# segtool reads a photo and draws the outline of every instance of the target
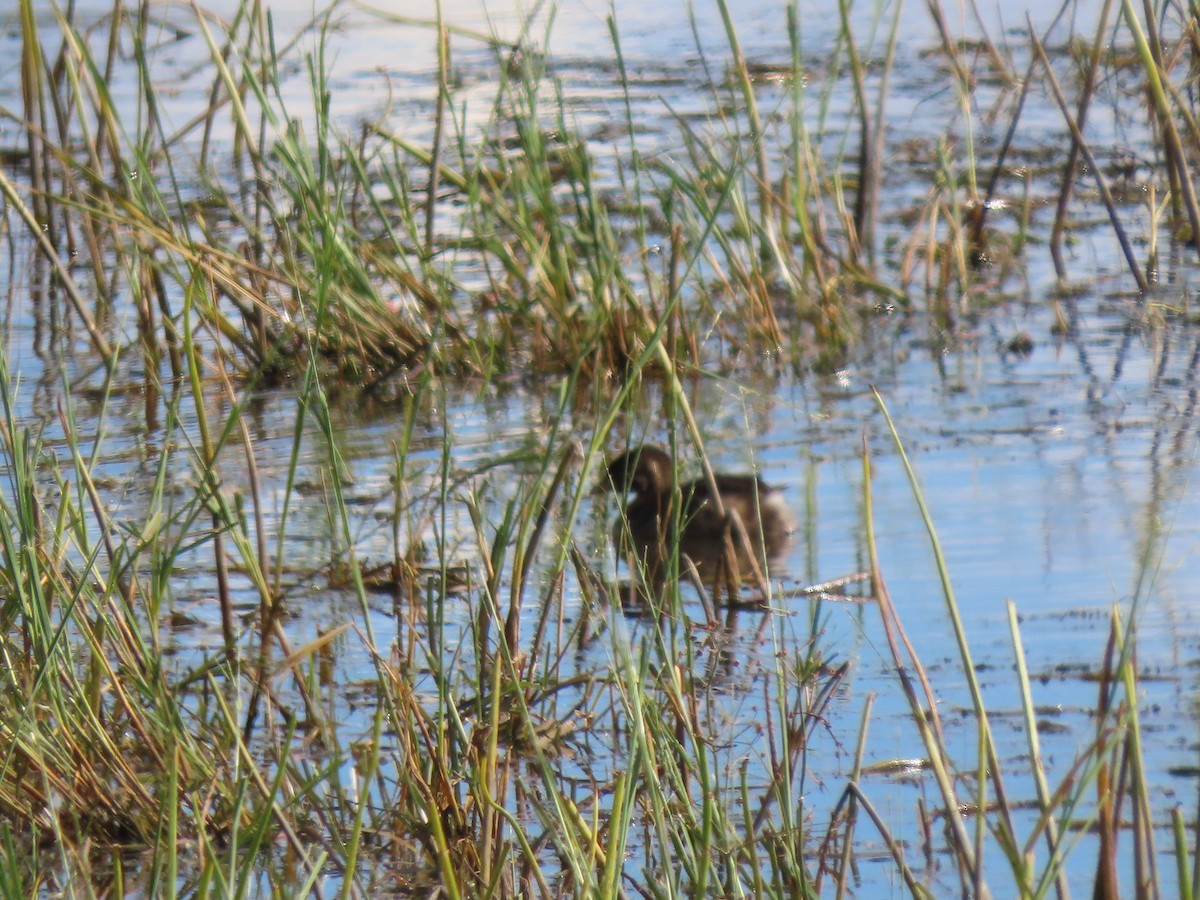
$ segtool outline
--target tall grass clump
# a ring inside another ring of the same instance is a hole
[[[102,16],[20,0],[19,107],[2,110],[24,143],[1,175],[10,283],[29,285],[30,303],[5,324],[31,332],[37,374],[24,376],[16,339],[0,353],[0,858],[0,891],[7,895],[441,894],[448,896],[815,896],[854,889],[859,847],[878,844],[910,895],[1066,895],[1067,859],[1096,843],[1096,895],[1155,884],[1155,811],[1137,716],[1136,613],[1113,616],[1089,741],[1056,785],[1038,742],[1034,696],[1014,620],[1012,640],[1030,770],[1017,773],[996,752],[992,721],[944,560],[934,553],[973,731],[969,760],[956,756],[939,715],[937,687],[907,639],[865,523],[873,589],[859,621],[879,613],[896,690],[906,703],[931,786],[919,824],[928,856],[916,860],[872,802],[868,758],[872,703],[848,732],[833,724],[851,670],[826,638],[829,584],[788,595],[766,576],[750,589],[690,585],[680,556],[661,597],[614,585],[601,562],[609,526],[590,527],[595,474],[611,445],[655,432],[713,479],[692,388],[704,378],[838,370],[876,319],[925,309],[937,340],[954,332],[1032,249],[1023,232],[1045,198],[1058,198],[1054,235],[1062,237],[1072,203],[1103,211],[1141,297],[1163,259],[1139,260],[1128,234],[1141,221],[1110,187],[1086,114],[1095,85],[1122,65],[1152,100],[1147,115],[1166,173],[1150,198],[1152,235],[1200,249],[1189,159],[1197,133],[1185,100],[1196,20],[1189,8],[1166,33],[1131,4],[1106,4],[1082,67],[1034,33],[1011,55],[984,38],[969,55],[933,2],[934,64],[948,73],[954,113],[908,164],[888,133],[901,12],[881,6],[864,30],[850,2],[840,3],[832,48],[815,60],[795,3],[781,9],[787,59],[759,62],[744,50],[734,5],[716,0],[725,50],[717,59],[696,40],[705,114],[658,109],[668,150],[646,151],[642,85],[614,14],[607,23],[619,93],[614,140],[598,140],[572,112],[572,84],[529,18],[512,38],[382,13],[370,21],[420,33],[437,52],[425,100],[352,126],[339,103],[332,56],[345,7],[335,4],[290,38],[260,2],[217,12],[115,4]],[[459,386],[493,398],[519,384],[545,392],[547,412],[502,451],[465,446],[449,408]],[[1022,175],[1022,222],[998,214],[1021,159],[1021,106],[1035,89],[1052,94],[1071,144],[1050,175]],[[369,482],[342,427],[348,411],[397,413],[386,475]],[[174,41],[204,49],[191,77],[206,100],[178,122],[169,63]],[[815,763],[837,757],[849,732],[850,762],[827,815],[814,811]],[[1197,882],[1187,819],[1176,811],[1173,836],[1180,885]],[[286,404],[292,432],[279,442],[260,419],[264,394]],[[488,73],[483,104],[462,83],[459,55]],[[922,180],[902,208],[885,190],[899,170]],[[1098,47],[1107,33],[1136,52],[1134,69]],[[996,156],[979,134],[1003,119],[1006,138]],[[1069,199],[1082,160],[1096,193]],[[983,122],[980,90],[997,112]],[[128,461],[123,483],[105,467]]]
[[[1030,89],[1053,89],[1069,143],[1060,184],[1068,184],[1082,155],[1140,290],[1149,285],[1125,235],[1130,215],[1105,188],[1104,162],[1083,131],[1099,56],[1092,52],[1074,114],[1059,64],[1040,48],[1063,27],[1059,19],[1028,42],[1024,77],[985,34],[973,58],[963,53],[937,3],[930,7],[940,43],[928,56],[950,74],[955,113],[925,159],[928,200],[908,211],[881,204],[880,189],[889,142],[887,100],[893,84],[900,11],[873,16],[863,36],[848,4],[842,4],[835,43],[820,64],[834,76],[811,85],[804,24],[793,6],[783,10],[791,58],[772,66],[746,58],[731,9],[718,2],[729,61],[699,57],[714,115],[705,121],[664,112],[678,151],[646,155],[639,146],[632,95],[640,87],[625,65],[618,20],[609,23],[629,141],[612,144],[619,183],[597,183],[596,143],[582,134],[551,58],[534,44],[527,24],[515,45],[488,34],[392,17],[394,27],[426,29],[437,54],[425,132],[395,128],[386,111],[354,132],[339,117],[330,80],[329,46],[342,13],[337,6],[318,15],[307,32],[282,38],[267,7],[240,5],[226,22],[202,11],[168,29],[148,11],[114,8],[101,29],[82,28],[70,10],[55,14],[56,44],[23,2],[20,124],[27,143],[28,191],[4,178],[5,197],[37,244],[94,353],[108,360],[133,327],[150,372],[165,360],[178,378],[180,299],[194,283],[206,287],[198,309],[232,371],[278,380],[295,376],[309,347],[338,382],[385,392],[427,364],[440,373],[481,378],[516,370],[624,376],[669,308],[674,310],[676,364],[702,368],[722,358],[756,359],[786,346],[818,368],[837,366],[879,304],[909,304],[911,285],[920,285],[949,331],[989,283],[988,269],[1010,270],[1024,243],[995,224],[1023,152],[1018,124]],[[1160,31],[1125,3],[1120,17],[1152,105],[1149,127],[1162,136],[1166,179],[1159,189],[1171,236],[1194,242],[1196,212],[1185,149],[1190,116],[1170,78],[1186,56],[1186,32]],[[163,116],[171,98],[161,95],[163,45],[173,37],[207,47],[208,101],[180,126]],[[456,81],[455,53],[492,51],[495,91],[481,118]],[[994,87],[992,122],[1006,126],[990,163],[977,150],[980,81]],[[135,315],[96,316],[92,308],[128,294]],[[308,79],[310,100],[298,106],[286,72],[297,65]],[[111,81],[134,78],[135,103],[114,100]],[[1065,188],[1051,247],[1061,274]],[[1113,22],[1107,3],[1096,35]],[[130,71],[119,71],[127,44]]]

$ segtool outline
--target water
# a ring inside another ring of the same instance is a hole
[[[1018,802],[1033,799],[1005,604],[1017,607],[1051,785],[1066,778],[1076,757],[1095,736],[1096,681],[1114,610],[1136,618],[1139,639],[1140,713],[1156,810],[1195,806],[1195,679],[1200,642],[1194,587],[1200,577],[1200,508],[1193,488],[1200,340],[1187,316],[1146,316],[1136,301],[1106,221],[1086,220],[1074,228],[1067,262],[1079,292],[1060,299],[1045,240],[1056,173],[1044,170],[1002,185],[1011,211],[1033,193],[1033,238],[1012,269],[999,269],[971,301],[987,312],[958,316],[953,332],[939,331],[916,284],[910,309],[881,307],[862,323],[863,341],[835,374],[709,379],[693,387],[697,419],[715,468],[756,470],[786,493],[804,523],[787,567],[793,583],[811,584],[866,568],[861,453],[867,447],[881,569],[899,614],[931,676],[960,766],[973,765],[973,729],[957,711],[970,708],[929,540],[905,472],[870,387],[875,386],[896,423],[939,537],[996,732],[1008,791]],[[445,540],[468,569],[479,563],[463,495],[478,490],[486,514],[498,515],[522,467],[552,437],[558,385],[554,378],[476,390],[448,388],[421,409],[408,462],[414,530],[396,536],[388,523],[400,412],[340,410],[337,431],[359,558],[369,564],[391,560],[398,546]],[[719,77],[727,63],[726,41],[714,7],[676,4],[566,2],[557,7],[550,44],[550,72],[561,81],[572,123],[587,139],[601,182],[612,188],[628,136],[605,18],[615,9],[640,150],[678,155],[678,130],[669,111],[701,124],[728,91],[707,88],[701,60]],[[862,706],[874,695],[867,764],[924,756],[887,653],[877,608],[868,601],[822,605],[821,652],[852,667],[815,736],[805,803],[818,835],[847,776]],[[388,125],[415,142],[428,138],[437,65],[431,29],[380,22],[361,9],[344,8],[333,33],[335,116],[348,128],[389,111]],[[903,9],[889,121],[895,156],[885,184],[884,241],[907,236],[902,210],[922,201],[939,138],[964,139],[964,120],[945,76],[924,52],[937,44],[921,3]],[[314,502],[295,511],[288,530],[289,642],[296,648],[349,621],[369,625],[380,648],[404,637],[392,598],[371,594],[364,612],[352,592],[329,588],[323,573],[333,551],[323,507],[330,485],[330,459],[313,433],[297,475]],[[724,717],[731,771],[745,758],[764,779],[767,749],[755,736],[780,642],[792,653],[807,634],[809,603],[791,599],[770,615],[746,611],[725,624],[739,664],[720,681],[714,708]],[[107,420],[102,466],[121,516],[133,522],[161,435],[146,434],[135,396]],[[219,640],[208,549],[184,555],[168,606],[189,616],[189,626],[163,630],[166,649],[182,668]],[[294,396],[285,392],[259,397],[251,434],[270,524],[278,522],[292,441]],[[55,359],[31,351],[32,314],[18,302],[8,320],[9,363],[22,381],[19,410],[28,421],[46,420],[54,443],[54,398],[62,392]],[[863,786],[918,865],[915,800],[934,791],[931,779],[872,775]],[[736,20],[744,51],[755,62],[786,64],[791,53],[778,2],[739,3]],[[467,130],[485,117],[495,74],[494,54],[480,43],[456,36],[452,46]],[[347,686],[344,728],[368,734],[354,691],[376,671],[356,641],[335,645],[333,679]],[[1152,158],[1138,120],[1116,94],[1090,121],[1097,146],[1121,145]],[[1063,141],[1062,119],[1049,98],[1033,93],[1018,140],[1017,163]],[[823,3],[802,7],[803,45],[812,59],[813,116],[838,23]],[[556,521],[603,570],[613,572],[605,539],[610,511],[588,498],[575,522]],[[513,36],[521,19],[507,9],[450,2],[448,23]],[[206,51],[193,29],[163,61],[163,78],[181,83]],[[465,480],[441,507],[439,471],[444,440],[456,473],[475,471],[510,455],[519,461]],[[1152,302],[1187,302],[1196,273],[1186,252]],[[890,862],[861,868],[860,896],[902,895]],[[665,438],[654,386],[628,428],[633,437]],[[611,737],[599,731],[579,738],[600,751],[579,769],[603,780],[620,762],[605,755]],[[464,603],[444,608],[450,651],[469,652]],[[604,671],[613,664],[609,642],[599,640],[573,663],[577,671]],[[1073,885],[1089,885],[1095,856],[1086,843],[1068,866]],[[180,92],[167,114],[179,125],[205,104],[195,93]],[[1001,115],[971,127],[987,154],[1009,119]],[[596,424],[586,410],[568,414],[562,431],[585,441]],[[834,90],[825,122],[836,135],[846,116],[845,83]],[[769,122],[791,86],[764,84],[759,95]],[[645,639],[646,622],[616,618],[609,624],[634,642]],[[1168,893],[1176,873],[1159,831],[1159,875]],[[581,615],[578,584],[567,585],[564,615],[569,623]],[[307,89],[298,70],[285,95],[302,110]],[[227,486],[245,489],[244,471],[229,453]],[[301,27],[304,17],[288,11],[275,18],[280,34]],[[28,284],[27,272],[1,264],[4,286]],[[1026,44],[991,17],[988,33],[1009,36],[1018,55]],[[1006,349],[1019,333],[1034,339],[1028,357]],[[1061,303],[1072,330],[1056,335],[1054,303]],[[178,461],[169,473],[185,490],[191,473]],[[872,24],[866,9],[853,20],[860,38]],[[1126,206],[1126,225],[1141,234],[1136,206]],[[255,596],[244,579],[238,597],[252,610]],[[950,25],[976,34],[978,25],[964,15]],[[1006,9],[1003,26],[1019,29],[1025,21]],[[877,836],[859,826],[867,850]]]

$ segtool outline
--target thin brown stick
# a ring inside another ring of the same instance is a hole
[[[0,170],[0,192],[16,211],[37,243],[39,249],[50,264],[70,302],[73,309],[83,324],[97,353],[108,363],[112,358],[113,350],[99,329],[84,299],[67,268],[59,258],[57,251],[48,236],[39,225],[36,217],[25,204],[13,185],[4,173]]]
[[[1046,73],[1053,93],[1070,131],[1091,171],[1126,261],[1142,295],[1148,293],[1149,285],[1137,262],[1124,229],[1117,215],[1115,202],[1095,158],[1069,109],[1064,95],[1043,47],[1032,26],[1032,21],[1027,19],[1030,38]]]
[[[1009,126],[1002,143],[972,226],[969,242],[972,248],[981,248],[983,244],[983,235],[991,202],[994,198],[1008,152],[1011,147],[1038,61],[1036,57],[1031,57],[1022,81],[1016,104]],[[1058,12],[1046,30],[1047,35],[1055,28],[1072,0],[1064,0]]]
[[[1055,266],[1056,276],[1060,279],[1066,279],[1066,269],[1062,254],[1062,237],[1065,230],[1066,218],[1080,152],[1079,142],[1072,137],[1071,143],[1063,170],[1062,182],[1056,206],[1055,217],[1049,241],[1051,255]],[[1078,104],[1077,119],[1080,130],[1085,126],[1090,103],[1094,90],[1102,51],[1105,46],[1103,37],[1107,30],[1112,0],[1104,0]]]

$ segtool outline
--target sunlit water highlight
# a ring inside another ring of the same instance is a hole
[[[695,407],[715,467],[756,470],[787,493],[803,522],[788,568],[792,583],[810,584],[865,569],[861,452],[865,441],[872,462],[874,511],[883,575],[917,650],[933,674],[948,726],[959,727],[963,760],[973,752],[973,733],[953,713],[969,705],[930,548],[907,478],[869,388],[876,385],[910,454],[943,549],[996,726],[1012,794],[1030,799],[1005,604],[1012,599],[1023,621],[1022,638],[1045,722],[1042,738],[1053,784],[1093,735],[1091,716],[1112,608],[1137,615],[1147,760],[1154,789],[1191,809],[1196,789],[1195,677],[1200,663],[1200,612],[1195,601],[1200,515],[1194,488],[1200,335],[1182,318],[1143,328],[1106,223],[1078,229],[1069,265],[1084,289],[1064,302],[1074,331],[1053,336],[1053,270],[1043,247],[1031,240],[1020,271],[997,283],[996,309],[961,322],[953,339],[939,339],[924,315],[881,308],[866,327],[870,335],[836,375],[698,383]],[[818,644],[831,661],[853,664],[819,745],[812,748],[807,812],[819,823],[842,787],[864,698],[876,694],[867,762],[921,757],[922,751],[888,661],[876,609],[871,603],[824,603]],[[550,434],[556,384],[476,392],[452,390],[422,413],[408,466],[417,493],[437,491],[443,439],[449,440],[455,472],[470,471],[513,452],[539,449]],[[642,151],[674,152],[672,114],[700,117],[713,114],[685,5],[620,3],[616,15],[637,95],[631,98]],[[349,11],[333,42],[339,56],[333,86],[345,125],[382,112],[385,75],[396,98],[391,113],[414,129],[413,140],[429,134],[435,62],[429,29],[381,25],[361,11]],[[623,136],[604,129],[625,119],[603,14],[593,4],[563,3],[550,44],[554,70],[603,177],[615,178]],[[730,763],[749,758],[762,782],[765,750],[754,742],[777,643],[807,639],[810,604],[793,599],[771,615],[745,611],[727,623],[739,663],[722,680],[716,705],[729,719]],[[288,558],[294,581],[286,630],[294,647],[362,616],[354,594],[325,586],[329,547],[321,504],[331,465],[314,435],[300,475],[315,500],[291,525]],[[361,560],[391,559],[392,448],[400,417],[376,412],[368,419],[350,412],[337,426]],[[934,41],[915,3],[905,13],[892,110],[896,136],[931,142],[959,128],[951,94],[920,53]],[[163,630],[165,647],[182,669],[220,638],[206,556],[197,552],[172,586],[172,606],[195,619],[188,627]],[[162,436],[140,433],[136,401],[107,423],[105,471],[135,519],[139,481]],[[8,319],[10,364],[20,375],[24,415],[53,421],[53,397],[61,387],[45,356],[31,353],[31,312],[18,305]],[[267,498],[280,495],[291,445],[291,395],[264,396],[253,439]],[[743,4],[737,18],[748,57],[785,64],[790,53],[777,3]],[[875,776],[866,785],[902,841],[918,847],[913,806],[927,784]],[[370,731],[353,702],[374,666],[349,640],[333,650],[334,678],[347,686],[344,728]],[[457,58],[468,119],[490,95],[493,55],[468,44]],[[606,557],[607,510],[588,501],[578,521],[555,523],[598,560]],[[438,525],[467,568],[474,566],[468,516],[457,490]],[[1045,99],[1032,98],[1026,146],[1062,140],[1061,118]],[[901,160],[885,187],[894,210],[912,199],[929,159]],[[387,647],[402,631],[391,596],[371,595],[369,620],[378,646]],[[723,66],[724,39],[714,11],[697,9],[695,27],[712,66]],[[810,10],[805,40],[814,47],[816,79],[837,22]],[[888,864],[862,868],[861,897],[897,893]],[[503,468],[470,480],[498,511],[513,469]],[[604,757],[607,740],[600,732],[579,739],[599,755],[580,766],[601,779],[619,762]],[[461,652],[468,625],[451,599],[443,606],[450,652]],[[612,666],[608,641],[598,641],[574,663],[581,672]],[[632,437],[665,437],[652,395]],[[1115,111],[1094,121],[1102,140],[1127,125]],[[488,28],[471,6],[446,12],[453,23]],[[647,624],[618,618],[611,624],[636,644]],[[1081,851],[1069,869],[1086,884],[1095,858]],[[1005,349],[1019,332],[1034,338],[1028,358]],[[182,122],[205,99],[181,97],[174,115]],[[492,28],[515,28],[513,15],[489,9]],[[563,427],[585,440],[592,424],[583,416]],[[567,617],[580,615],[578,587],[568,584]],[[1165,855],[1158,870],[1167,892],[1175,872]],[[179,67],[203,48],[181,40]],[[3,261],[4,285],[27,278]],[[1190,297],[1190,286],[1176,282],[1164,295]],[[291,15],[277,19],[281,31],[301,24]],[[1190,281],[1195,270],[1176,268],[1172,277]],[[299,76],[290,82],[299,99],[306,89]],[[435,531],[402,539],[435,540]]]

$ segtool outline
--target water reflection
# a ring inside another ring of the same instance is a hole
[[[1200,344],[1185,309],[1172,309],[1194,273],[1173,243],[1158,271],[1176,290],[1142,301],[1111,288],[1113,247],[1103,228],[1080,227],[1071,265],[1092,277],[1076,291],[1061,293],[1050,260],[1028,248],[978,289],[985,299],[920,288],[863,314],[862,339],[831,374],[752,357],[756,347],[714,309],[712,372],[685,375],[684,388],[715,468],[766,473],[801,515],[797,537],[783,566],[789,577],[767,608],[711,604],[685,584],[671,616],[622,615],[612,596],[616,575],[605,514],[590,496],[590,478],[568,464],[553,496],[542,493],[544,460],[564,461],[604,425],[599,416],[616,385],[523,373],[488,384],[433,383],[419,367],[358,408],[336,403],[328,438],[310,411],[295,458],[296,391],[241,392],[208,372],[207,418],[222,422],[239,402],[246,435],[221,450],[222,489],[231,499],[261,498],[253,541],[279,582],[280,632],[290,648],[323,641],[316,678],[340,691],[332,718],[365,735],[377,660],[421,659],[420,688],[435,693],[440,666],[494,667],[486,627],[511,628],[533,676],[554,653],[567,655],[562,693],[545,701],[546,743],[580,748],[571,772],[583,783],[603,783],[618,767],[620,715],[586,703],[624,649],[653,645],[704,688],[704,713],[723,737],[722,760],[762,785],[777,777],[760,725],[771,709],[801,703],[774,695],[775,661],[785,658],[799,691],[815,688],[806,730],[791,746],[815,745],[809,813],[827,815],[821,789],[844,778],[849,745],[868,694],[878,695],[868,757],[875,762],[922,752],[899,696],[870,597],[834,603],[796,590],[866,569],[861,452],[869,452],[880,558],[892,596],[949,709],[967,706],[928,541],[903,468],[869,389],[877,386],[896,421],[942,542],[986,688],[998,709],[1015,709],[1004,600],[1015,600],[1047,727],[1042,737],[1060,778],[1089,734],[1095,672],[1107,638],[1110,606],[1136,611],[1146,678],[1144,725],[1158,737],[1146,754],[1155,786],[1166,793],[1193,758],[1192,662],[1200,645],[1200,617],[1191,601],[1200,515],[1192,489]],[[7,259],[9,364],[30,387],[18,393],[20,417],[43,431],[50,454],[72,453],[58,409],[72,403],[118,530],[147,521],[154,480],[168,483],[170,538],[185,546],[153,600],[163,605],[161,648],[167,665],[185,673],[221,641],[205,509],[189,506],[198,478],[197,411],[184,391],[156,393],[146,360],[123,359],[112,374],[85,368],[42,257],[20,268]],[[679,16],[668,4],[617,4],[635,71],[628,98],[642,153],[678,152],[678,121],[701,122],[713,113],[688,34],[672,30],[673,52],[663,53],[661,32]],[[620,182],[624,95],[612,83],[610,60],[596,58],[593,8],[563,3],[560,53],[551,60],[606,186]],[[914,55],[898,94],[910,153],[897,155],[884,240],[908,241],[905,207],[925,208],[917,193],[943,135],[924,124],[940,77]],[[605,453],[639,440],[689,440],[657,381],[645,380],[612,430]],[[414,88],[401,109],[416,123],[428,119],[432,41],[420,30],[402,84]],[[377,85],[369,67],[403,58],[390,34],[354,56],[347,103],[364,102]],[[461,102],[487,93],[496,61],[489,52],[461,53]],[[247,571],[230,574],[234,610],[252,618],[261,597]],[[778,33],[762,27],[747,44],[748,52],[776,58],[787,49]],[[1000,756],[1023,774],[1023,747],[1017,727],[1003,736]],[[897,810],[912,808],[915,790],[899,780],[881,789]],[[777,312],[799,348],[806,322],[782,301]],[[753,4],[738,10],[745,23],[775,22],[777,7]],[[790,84],[762,84],[763,106],[780,105]],[[368,580],[365,602],[356,591],[347,543]],[[467,260],[456,274],[474,287],[487,281]],[[812,43],[831,26],[816,12],[806,25]],[[338,533],[330,508],[349,509],[350,535]],[[279,689],[280,706],[302,706],[292,689]],[[640,212],[621,224],[633,243]],[[1025,186],[1048,194],[1044,171]],[[517,565],[499,549],[530,549]],[[698,10],[702,42],[715,33]],[[835,96],[830,119],[846,113]]]

